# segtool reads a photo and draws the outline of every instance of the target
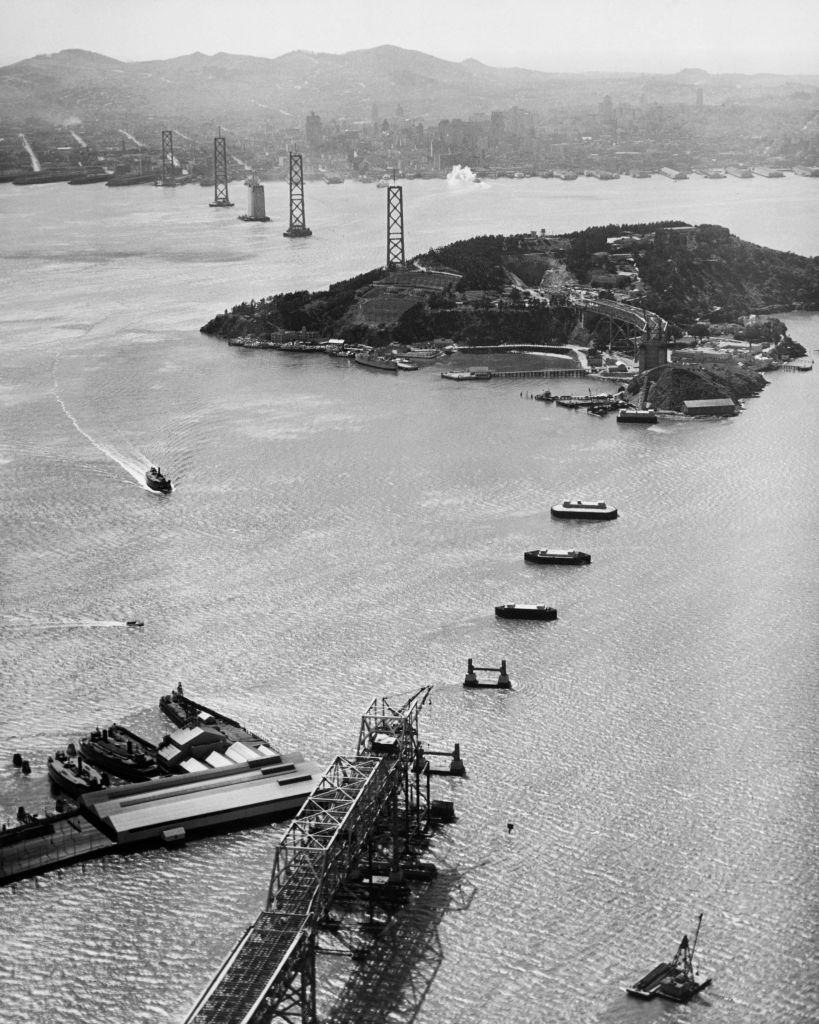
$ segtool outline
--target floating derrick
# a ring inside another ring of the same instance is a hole
[[[680,1003],[686,1003],[696,994],[708,986],[712,979],[696,970],[693,963],[693,957],[701,925],[702,913],[698,917],[697,927],[693,942],[689,944],[688,935],[684,935],[672,962],[661,962],[639,981],[626,989],[627,995],[647,1000],[656,996]]]

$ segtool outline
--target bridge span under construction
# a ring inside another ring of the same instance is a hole
[[[316,957],[318,932],[336,919],[329,913],[342,888],[351,882],[364,885],[371,906],[398,906],[407,895],[407,879],[431,877],[435,869],[418,861],[434,822],[454,819],[451,802],[430,799],[430,761],[420,741],[418,723],[421,710],[430,697],[431,687],[423,687],[406,699],[391,697],[375,699],[362,717],[356,756],[335,758],[291,824],[276,851],[265,909],[241,936],[187,1017],[186,1024],[269,1024],[275,1020],[313,1024],[316,1020]],[[464,774],[457,747],[451,754],[450,773]]]

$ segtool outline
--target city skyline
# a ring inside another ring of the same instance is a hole
[[[276,0],[137,0],[125,5],[99,0],[2,0],[4,31],[0,46],[0,66],[63,49],[85,49],[127,62],[166,59],[198,51],[210,54],[221,52],[271,58],[296,50],[336,54],[390,44],[456,62],[473,59],[494,67],[520,67],[541,71],[589,73],[614,71],[668,75],[692,66],[714,73],[819,74],[819,9],[801,0],[633,0],[627,6],[607,0],[580,0],[572,5],[554,0],[519,0],[510,7],[481,0],[450,0],[445,4],[418,0],[402,19],[400,9],[370,0],[351,0],[343,5],[332,0],[304,0],[297,4]]]

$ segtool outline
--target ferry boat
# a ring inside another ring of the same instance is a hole
[[[360,365],[372,368],[394,372],[399,371],[395,361],[396,360],[385,358],[371,353],[359,352],[354,355],[355,362]]]
[[[555,608],[544,605],[524,604],[506,604],[495,606],[495,615],[502,618],[529,619],[550,621],[557,619],[557,612]]]
[[[652,999],[655,995],[678,1003],[685,1003],[711,983],[711,977],[703,974],[694,968],[693,958],[702,920],[702,912],[698,919],[697,927],[693,942],[689,944],[688,936],[684,935],[675,955],[671,962],[662,962],[646,975],[633,985],[626,988],[627,995],[646,1000]]]
[[[72,742],[65,751],[57,751],[54,757],[48,757],[48,775],[53,783],[72,797],[105,788],[110,784],[107,774],[86,763]]]
[[[568,500],[551,506],[551,513],[554,517],[563,518],[612,519],[617,518],[618,514],[616,507],[611,506],[602,501]]]
[[[656,412],[651,409],[640,410],[636,409],[621,408],[617,414],[617,423],[634,423],[653,424],[658,422],[658,418]]]
[[[171,481],[162,474],[160,468],[151,466],[145,475],[146,484],[149,489],[161,492],[170,492],[172,489]]]
[[[99,768],[129,781],[144,781],[162,774],[157,758],[157,747],[124,727],[114,724],[107,728],[94,730],[92,733],[80,740],[80,751],[87,761],[91,762]]]
[[[550,549],[536,549],[524,552],[524,561],[541,564],[564,564],[573,565],[588,564],[592,561],[590,555],[576,549]]]

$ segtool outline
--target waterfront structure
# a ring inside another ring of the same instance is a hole
[[[687,400],[683,401],[683,410],[686,416],[734,416],[739,412],[736,404],[731,398],[727,398]]]
[[[282,234],[286,237],[292,238],[307,237],[312,236],[312,231],[306,227],[305,216],[302,154],[290,152],[289,157],[289,174],[290,216],[289,229]]]
[[[229,200],[226,143],[226,139],[222,136],[220,127],[218,135],[214,139],[214,200],[209,205],[216,208],[229,207],[235,205]]]
[[[406,266],[404,243],[403,203],[402,187],[390,183],[387,188],[387,269]]]

